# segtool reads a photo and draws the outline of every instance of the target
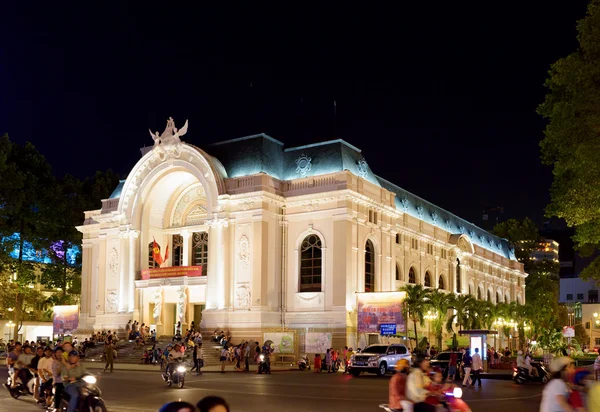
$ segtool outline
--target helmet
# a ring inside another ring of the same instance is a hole
[[[586,376],[591,374],[592,373],[588,370],[583,368],[578,368],[575,372],[572,378],[572,382],[576,385],[581,385],[583,380]]]
[[[398,371],[403,370],[409,367],[409,363],[408,360],[404,359],[400,359],[396,364],[396,370]]]
[[[570,364],[574,362],[572,358],[565,356],[561,356],[563,357],[558,357],[553,359],[550,365],[550,369],[552,373],[560,372],[561,371]]]

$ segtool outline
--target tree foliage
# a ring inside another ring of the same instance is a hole
[[[548,120],[541,146],[542,159],[545,164],[552,165],[554,178],[551,189],[551,201],[546,210],[547,216],[557,216],[564,219],[571,226],[575,228],[574,242],[583,255],[592,255],[600,245],[600,169],[600,79],[600,0],[591,0],[586,17],[577,23],[579,46],[577,50],[552,65],[545,85],[548,90],[545,100],[538,108],[538,113]],[[581,277],[600,279],[600,262],[597,258],[592,264],[582,271]]]

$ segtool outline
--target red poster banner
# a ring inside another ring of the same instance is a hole
[[[181,277],[183,276],[194,277],[203,275],[202,270],[202,266],[173,266],[175,267],[155,268],[145,269],[141,271],[142,279],[144,280],[160,278]]]

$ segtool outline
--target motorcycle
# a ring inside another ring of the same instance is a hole
[[[27,375],[26,383],[24,383],[20,380],[18,380],[14,388],[12,387],[13,379],[16,379],[16,376],[9,376],[7,381],[5,385],[10,394],[14,399],[18,399],[20,396],[24,396],[33,395],[34,392],[35,378],[28,370]]]
[[[263,373],[267,374],[271,374],[270,363],[268,357],[261,353],[259,356],[259,359],[258,374],[262,374]]]
[[[172,365],[170,369],[169,373],[163,373],[162,376],[165,381],[166,381],[168,386],[170,386],[175,383],[179,388],[183,388],[185,380],[185,376],[188,369],[180,362]]]
[[[548,382],[551,378],[551,374],[548,370],[543,363],[537,362],[532,362],[531,366],[537,370],[537,376],[530,375],[528,369],[524,367],[513,367],[513,381],[518,384],[522,384],[530,382],[536,382],[544,384]]]
[[[450,412],[472,412],[470,408],[462,399],[462,389],[458,387],[453,388],[448,390],[440,397],[440,404],[441,402],[440,410],[444,410]],[[383,409],[387,412],[397,412],[398,410],[390,408],[388,404],[380,404],[379,408]]]
[[[302,371],[311,369],[307,354],[303,356],[297,362],[297,364],[300,370]]]
[[[77,410],[79,412],[107,412],[106,405],[101,397],[101,392],[96,384],[97,380],[96,377],[90,374],[86,374],[81,379],[82,384],[79,388],[80,392],[80,397]],[[63,392],[61,402],[58,411],[65,412],[68,410],[69,400],[69,395],[65,392]]]

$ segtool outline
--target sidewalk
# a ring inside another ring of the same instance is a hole
[[[156,372],[160,372],[160,368],[159,365],[138,364],[133,364],[119,363],[115,362],[112,368],[116,371],[133,371]],[[82,361],[81,364],[88,370],[98,369],[103,370],[104,368],[104,362]],[[271,370],[274,372],[295,371],[300,369],[291,367],[287,364],[285,365],[272,365]],[[221,373],[220,365],[209,365],[200,369],[204,373]],[[245,373],[243,372],[239,372],[234,370],[232,365],[227,365],[226,370],[227,373]],[[256,365],[250,365],[250,373],[256,373],[257,369]]]

